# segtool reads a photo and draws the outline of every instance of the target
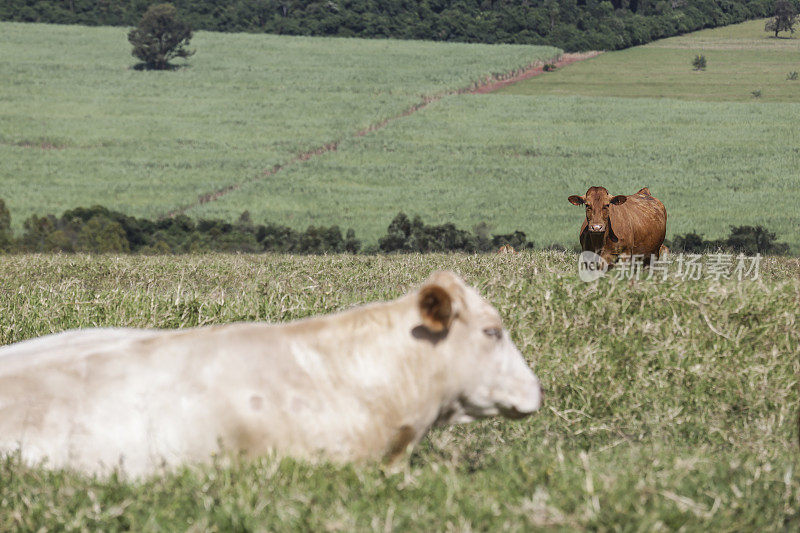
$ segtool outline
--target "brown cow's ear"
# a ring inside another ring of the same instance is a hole
[[[574,195],[568,197],[568,201],[572,204],[578,206],[585,204],[585,198],[580,196]]]
[[[448,329],[455,315],[453,299],[446,289],[439,285],[435,284],[428,284],[420,289],[418,299],[418,303],[422,320],[424,326],[434,333],[440,333]]]
[[[623,195],[618,195],[611,198],[610,203],[614,205],[620,205],[626,202],[627,198],[627,196]]]

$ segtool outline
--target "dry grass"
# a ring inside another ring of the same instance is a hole
[[[426,255],[359,257],[222,256],[158,257],[20,256],[0,258],[0,342],[7,343],[67,328],[95,326],[184,327],[241,320],[288,320],[400,295],[438,268],[457,270],[497,306],[518,345],[542,379],[546,390],[543,411],[522,422],[495,420],[434,431],[414,455],[406,472],[390,476],[373,466],[311,465],[273,458],[183,470],[134,484],[121,479],[97,480],[20,465],[13,456],[0,461],[0,530],[68,529],[105,530],[442,530],[533,529],[606,530],[796,530],[800,523],[800,462],[797,441],[799,350],[800,261],[770,258],[763,266],[761,280],[746,282],[619,282],[608,279],[587,285],[576,278],[574,256],[557,253],[525,253],[512,256]]]

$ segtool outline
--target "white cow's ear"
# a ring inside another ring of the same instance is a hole
[[[427,328],[434,333],[439,333],[448,329],[455,316],[454,303],[453,298],[447,290],[438,284],[427,284],[421,288],[419,292],[418,303],[423,324]]]

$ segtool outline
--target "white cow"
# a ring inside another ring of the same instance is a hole
[[[539,409],[541,398],[540,383],[504,330],[498,312],[453,273],[437,272],[417,291],[394,301],[369,305],[337,314],[282,324],[244,323],[179,330],[97,329],[67,331],[0,348],[0,453],[19,450],[24,461],[103,474],[117,468],[134,476],[148,475],[166,466],[205,461],[222,452],[253,456],[273,452],[312,459],[320,457],[341,461],[381,459],[390,463],[404,456],[434,425],[464,422],[499,414],[518,419]]]

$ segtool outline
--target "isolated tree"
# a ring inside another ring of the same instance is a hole
[[[165,3],[150,6],[143,16],[138,26],[129,32],[128,39],[133,46],[132,55],[140,59],[147,69],[163,70],[171,67],[169,61],[175,57],[187,58],[195,53],[187,48],[192,35],[192,30],[188,24],[178,19],[177,10],[172,4]]]
[[[776,39],[780,31],[789,31],[792,35],[794,32],[794,26],[798,20],[798,13],[793,3],[788,0],[777,0],[775,4],[774,13],[774,18],[769,19],[765,25],[765,31],[774,32]]]

